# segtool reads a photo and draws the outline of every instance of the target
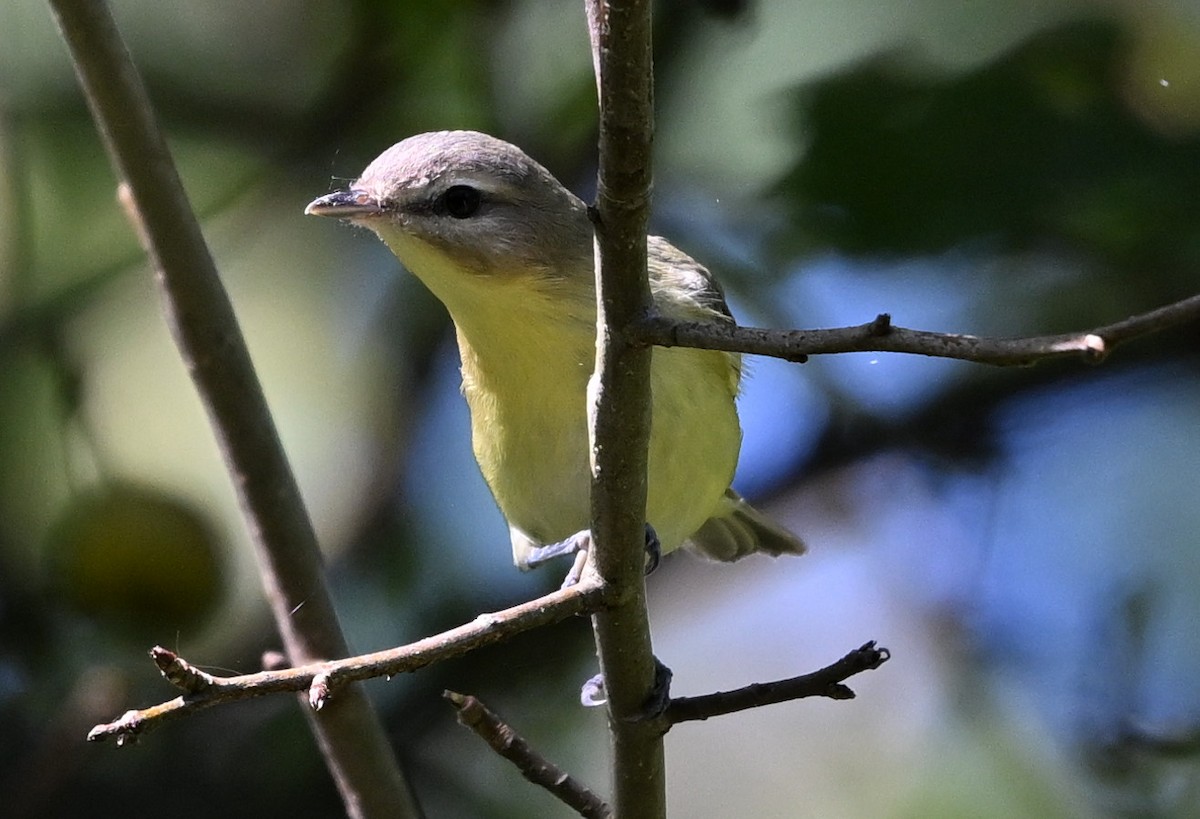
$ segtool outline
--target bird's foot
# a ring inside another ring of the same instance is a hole
[[[662,554],[661,543],[654,528],[647,522],[645,525],[645,543],[644,547],[645,555],[645,563],[644,574],[647,576],[657,569],[661,561]]]
[[[559,542],[534,548],[527,553],[522,565],[522,569],[532,569],[557,558],[567,555],[575,555],[575,560],[562,585],[564,589],[578,582],[585,567],[592,540],[591,530],[582,530]],[[645,527],[645,574],[649,575],[657,568],[661,560],[661,544],[653,527],[648,522]]]
[[[653,686],[639,716],[640,719],[652,720],[661,717],[670,703],[670,687],[673,674],[671,670],[655,657],[655,678]],[[607,703],[608,696],[603,674],[597,674],[586,681],[580,691],[580,702],[585,707],[597,707]]]
[[[524,558],[522,568],[533,569],[561,556],[570,555],[587,552],[591,543],[591,531],[584,529],[559,542],[529,549]]]
[[[567,588],[578,583],[586,565],[591,543],[591,530],[581,530],[562,541],[544,546],[532,548],[527,553],[521,565],[522,569],[532,569],[557,558],[567,555],[574,555],[575,559],[560,588]]]

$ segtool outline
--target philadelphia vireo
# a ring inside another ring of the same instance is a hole
[[[542,547],[569,540],[585,543],[590,520],[590,475],[587,387],[595,361],[596,315],[592,227],[585,204],[516,146],[478,132],[451,131],[417,135],[396,144],[378,157],[348,189],[321,197],[308,205],[305,213],[340,218],[371,229],[445,305],[455,325],[462,364],[462,391],[470,407],[474,455],[509,526],[515,564],[526,569]],[[665,552],[681,546],[706,557],[729,562],[756,551],[773,555],[803,553],[803,542],[756,511],[730,488],[740,448],[741,431],[735,405],[741,374],[740,355],[684,348],[663,348],[652,351],[652,424],[648,456],[647,516]],[[720,287],[705,268],[660,237],[649,237],[649,277],[655,308],[666,317],[724,323],[733,321]]]

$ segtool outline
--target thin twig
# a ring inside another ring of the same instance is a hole
[[[474,621],[401,647],[339,660],[228,677],[217,676],[202,671],[167,649],[156,647],[150,653],[164,678],[186,693],[182,696],[148,708],[128,711],[116,721],[96,726],[88,733],[89,742],[115,738],[122,745],[160,724],[213,706],[281,692],[307,692],[312,710],[323,710],[327,703],[339,701],[352,687],[350,682],[404,673],[502,641],[527,630],[544,626],[581,614],[591,614],[604,605],[604,584],[596,574],[588,571],[576,585],[498,612],[479,615]]]
[[[596,228],[597,358],[589,400],[593,478],[591,490],[592,532],[597,570],[612,588],[611,607],[592,617],[598,655],[606,689],[612,757],[613,809],[623,819],[660,819],[666,815],[665,768],[662,737],[655,720],[643,718],[655,691],[656,662],[652,652],[643,573],[647,486],[647,456],[650,426],[650,350],[630,340],[629,327],[650,309],[646,229],[649,213],[653,111],[650,0],[587,0],[586,6],[600,108],[597,195],[592,214]]]
[[[612,808],[592,790],[558,766],[543,757],[529,742],[475,697],[446,690],[443,695],[456,709],[459,723],[471,729],[499,754],[513,763],[527,780],[547,790],[565,804],[587,819],[612,819]]]
[[[672,698],[664,713],[668,726],[686,721],[705,720],[712,717],[801,698],[817,696],[842,700],[855,698],[855,694],[843,681],[864,671],[876,669],[890,658],[890,652],[872,641],[851,652],[836,662],[815,672],[784,680],[753,684],[740,689],[693,697]]]
[[[948,358],[1001,366],[1028,365],[1052,358],[1079,357],[1090,363],[1101,363],[1118,344],[1141,336],[1200,320],[1200,294],[1112,324],[1074,333],[1028,337],[995,338],[914,330],[893,325],[886,313],[863,325],[832,329],[810,330],[778,330],[693,322],[680,322],[661,316],[646,317],[634,328],[639,341],[664,347],[681,346],[771,356],[802,363],[809,355],[855,352],[896,352]]]

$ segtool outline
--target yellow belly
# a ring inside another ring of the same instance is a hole
[[[490,390],[464,372],[464,391],[472,411],[473,443],[477,460],[503,514],[514,529],[514,558],[521,564],[524,548],[557,542],[590,525],[590,477],[586,397],[586,385],[591,373],[591,360],[574,359],[554,368],[541,361],[546,378],[531,376],[532,382]],[[721,353],[683,349],[655,349],[652,367],[652,428],[648,470],[648,516],[666,552],[677,547],[713,514],[732,478],[742,438],[731,391],[728,362]]]

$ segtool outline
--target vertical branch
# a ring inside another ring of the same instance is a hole
[[[646,236],[651,185],[652,97],[651,17],[649,0],[586,0],[600,106],[599,173],[595,210],[598,314],[596,369],[589,387],[593,462],[592,525],[597,570],[612,592],[609,608],[592,617],[598,653],[606,688],[613,759],[613,807],[622,819],[665,817],[665,777],[661,725],[651,718],[656,697],[656,662],[652,652],[643,576],[647,453],[650,428],[650,348],[637,343],[631,326],[646,316],[650,305]]]
[[[296,664],[341,657],[348,653],[325,582],[319,549],[230,303],[186,197],[143,86],[105,3],[95,0],[49,0],[109,156],[124,184],[142,241],[155,266],[171,330],[209,416],[254,541],[267,598],[291,661]],[[409,792],[370,704],[357,686],[348,686],[322,711],[305,710],[351,817],[416,816]]]

